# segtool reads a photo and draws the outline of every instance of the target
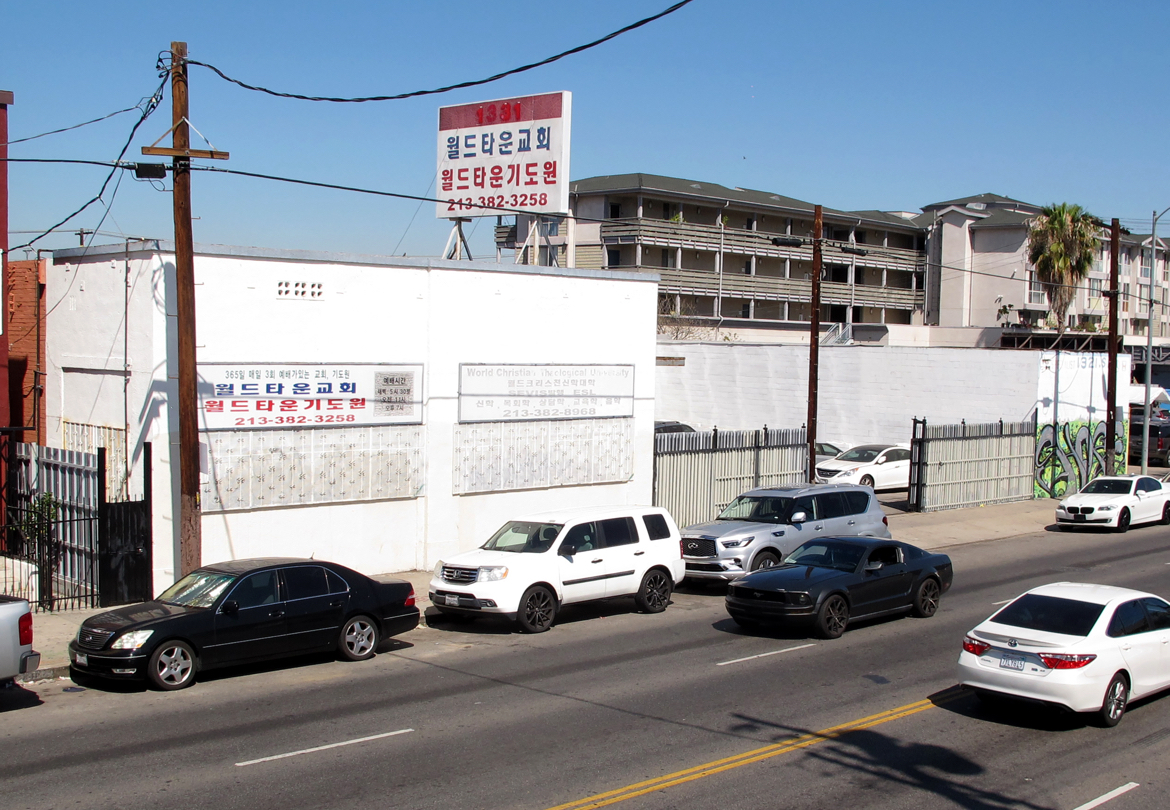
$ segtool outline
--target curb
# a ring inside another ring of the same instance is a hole
[[[19,675],[14,678],[15,682],[19,684],[25,684],[40,681],[53,680],[61,678],[68,678],[70,675],[70,665],[66,664],[57,666],[40,668],[32,672]]]

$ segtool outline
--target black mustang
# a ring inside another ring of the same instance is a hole
[[[827,538],[809,541],[795,549],[780,566],[754,572],[733,582],[726,593],[726,609],[734,621],[745,628],[772,622],[811,622],[820,638],[840,638],[850,620],[908,611],[919,617],[931,617],[938,609],[940,595],[951,587],[954,572],[949,557],[892,540],[864,538]]]
[[[159,689],[174,690],[191,685],[197,670],[334,649],[351,661],[372,657],[381,639],[414,629],[420,620],[411,583],[390,577],[373,579],[338,564],[309,559],[252,559],[206,565],[181,579],[152,601],[118,608],[86,619],[68,648],[74,673],[116,678],[146,678]]]

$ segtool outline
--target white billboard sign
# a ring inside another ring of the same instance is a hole
[[[633,416],[634,392],[634,367],[630,365],[512,365],[460,364],[459,422],[482,422],[563,419],[584,419]]]
[[[560,92],[439,108],[438,167],[438,198],[444,200],[436,208],[437,218],[492,216],[502,213],[493,207],[541,214],[567,214],[569,201],[569,175],[571,92]]]
[[[280,364],[262,363],[242,364],[200,363],[198,367],[198,392],[201,426],[205,430],[231,430],[410,424],[422,423],[422,365],[334,364]]]

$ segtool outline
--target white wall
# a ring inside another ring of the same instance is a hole
[[[826,441],[871,442],[910,442],[913,417],[924,417],[935,423],[1009,421],[1028,419],[1036,403],[1039,352],[917,347],[823,346],[819,352],[818,438]],[[720,429],[797,428],[807,423],[808,347],[775,344],[709,343],[670,343],[659,344],[659,354],[685,358],[685,366],[658,366],[655,419],[683,421],[699,429]]]
[[[315,554],[371,573],[431,567],[440,557],[477,546],[505,520],[521,513],[564,506],[651,502],[657,276],[644,274],[477,263],[361,257],[210,247],[196,249],[197,346],[200,363],[424,363],[425,484],[420,497],[387,501],[290,507],[204,514],[203,562],[257,556]],[[153,243],[141,243],[128,261],[93,251],[59,251],[49,275],[49,301],[64,301],[50,316],[48,397],[51,435],[63,419],[119,419],[125,407],[132,433],[155,443],[155,585],[161,587],[173,581],[177,546],[177,424],[165,405],[175,397],[175,347],[173,317],[173,254]],[[459,363],[633,364],[635,376],[633,477],[627,482],[458,496],[453,496],[453,437],[458,418]],[[118,373],[118,392],[71,383],[66,369],[84,355],[95,369],[114,364]],[[127,397],[121,398],[122,362],[121,339],[127,265],[132,279],[129,334],[134,354]],[[277,281],[321,282],[325,294],[318,300],[277,299]],[[84,296],[69,274],[86,278]]]
[[[1105,420],[1107,404],[1108,355],[1103,353],[1082,353],[1060,352],[1059,385],[1057,389],[1056,351],[1036,352],[1039,371],[1037,382],[1037,411],[1040,424],[1052,423],[1054,416],[1062,423],[1077,421],[1097,422]],[[1128,403],[1130,387],[1132,357],[1119,352],[1117,367],[1117,419],[1128,421]]]

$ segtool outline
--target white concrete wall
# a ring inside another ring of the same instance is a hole
[[[196,256],[197,346],[200,363],[423,363],[425,483],[421,497],[401,500],[274,508],[203,515],[203,561],[283,554],[331,559],[370,573],[431,567],[440,557],[480,545],[503,521],[522,513],[551,508],[616,503],[650,503],[652,492],[652,453],[657,277],[650,275],[478,263],[336,257],[309,253],[207,248]],[[129,330],[133,360],[127,396],[122,399],[122,337],[127,261],[69,250],[58,255],[49,273],[49,301],[63,301],[49,317],[49,423],[60,444],[60,419],[118,419],[113,426],[130,425],[131,441],[153,440],[155,476],[154,551],[156,589],[173,582],[177,552],[177,411],[165,406],[176,395],[173,253],[145,248],[129,258],[131,283]],[[459,496],[453,496],[453,437],[458,418],[459,363],[633,364],[635,376],[633,477],[627,482]],[[116,367],[117,390],[72,381],[70,366]],[[277,299],[277,281],[321,282],[325,294],[317,301]],[[86,280],[84,294],[73,277]]]
[[[917,347],[824,347],[820,348],[818,439],[853,442],[910,442],[913,417],[924,417],[935,423],[1009,421],[1028,419],[1036,404],[1039,352]],[[685,358],[684,366],[658,366],[655,419],[683,421],[699,429],[720,429],[797,428],[807,421],[808,347],[778,344],[706,343],[662,343],[658,354]]]
[[[1108,355],[1103,353],[1085,353],[1059,352],[1059,386],[1057,380],[1056,351],[1033,352],[1037,359],[1038,368],[1036,404],[1039,424],[1053,423],[1054,417],[1061,423],[1079,421],[1097,422],[1106,419]],[[1116,402],[1118,419],[1127,421],[1132,359],[1129,354],[1119,353],[1117,368],[1118,389]]]

